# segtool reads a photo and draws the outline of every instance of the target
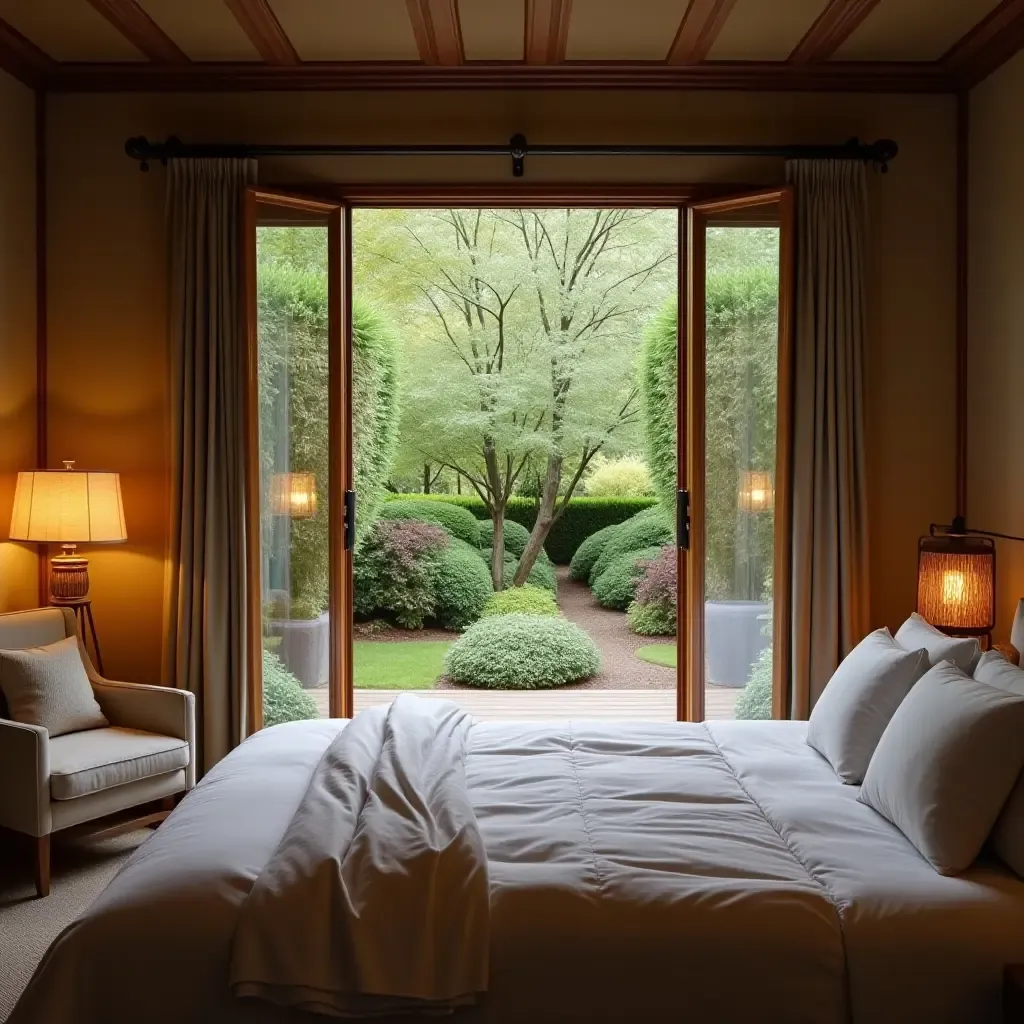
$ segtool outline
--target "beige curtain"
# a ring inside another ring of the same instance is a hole
[[[842,658],[865,634],[868,624],[868,547],[864,411],[865,282],[867,200],[865,164],[858,161],[795,160],[787,164],[786,175],[795,192],[795,321],[793,449],[792,669],[790,712],[793,718],[805,718]]]
[[[245,344],[243,334],[241,229],[244,187],[253,177],[251,163],[240,160],[172,160],[169,165],[167,206],[172,432],[171,560],[168,587],[169,629],[165,678],[196,694],[199,769],[204,773],[244,738],[245,713],[246,589],[244,489],[244,452]]]

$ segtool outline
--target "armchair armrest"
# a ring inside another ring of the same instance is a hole
[[[189,744],[190,754],[186,785],[189,790],[194,785],[196,756],[194,695],[190,692],[174,688],[112,681],[94,675],[91,679],[94,693],[105,715],[112,725],[141,730],[184,740]]]
[[[49,834],[51,830],[48,734],[46,728],[0,719],[0,777],[3,781],[0,791],[0,825],[38,838]]]

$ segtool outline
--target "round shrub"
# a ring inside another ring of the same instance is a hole
[[[671,636],[677,633],[677,616],[675,603],[660,601],[643,604],[635,600],[627,607],[627,619],[629,627],[634,633],[646,636]]]
[[[657,558],[660,553],[660,547],[650,547],[637,551],[628,551],[613,559],[591,586],[594,596],[603,607],[621,610],[625,610],[634,599],[637,585],[644,572],[645,563]]]
[[[378,518],[386,520],[416,520],[441,526],[455,537],[473,546],[480,546],[480,525],[471,512],[456,505],[435,501],[396,500],[384,502],[378,513]]]
[[[392,618],[401,626],[412,629],[423,628],[424,620],[434,612],[442,554],[451,541],[447,532],[439,526],[415,520],[377,520],[357,552],[354,561],[355,613],[363,618],[383,614]]]
[[[513,587],[493,594],[488,598],[482,613],[483,617],[489,617],[513,613],[549,616],[556,616],[560,614],[558,607],[550,590],[527,584],[520,587]]]
[[[479,618],[483,613],[489,598],[494,596],[489,567],[480,559],[479,549],[457,538],[451,538],[448,547],[442,552],[436,580],[436,601],[434,615],[445,629],[462,630]]]
[[[661,548],[659,556],[646,564],[636,585],[635,599],[626,610],[631,631],[643,635],[675,635],[677,627],[677,595],[678,561],[676,548],[671,544]]]
[[[625,457],[614,460],[595,458],[592,471],[585,480],[586,494],[592,497],[641,497],[653,494],[653,485],[649,470],[644,460],[634,457]]]
[[[569,574],[571,580],[587,580],[597,560],[621,524],[613,524],[603,528],[592,534],[583,541],[576,550],[569,564]]]
[[[276,654],[271,651],[263,650],[263,722],[265,727],[292,721],[315,719],[320,717],[316,703],[302,688],[297,678],[286,669]]]
[[[521,524],[510,519],[506,518],[504,522],[504,548],[506,555],[510,554],[518,557],[522,555],[530,536],[530,530]],[[482,548],[488,549],[493,547],[493,523],[490,519],[479,523],[480,538],[479,543]]]
[[[735,719],[750,720],[767,720],[772,718],[773,670],[773,659],[772,646],[763,649],[754,665],[746,685],[737,698],[734,713]]]
[[[470,627],[450,648],[445,658],[445,671],[452,680],[472,686],[495,689],[533,689],[554,687],[593,676],[600,669],[600,655],[592,639],[579,627],[561,617],[519,614],[507,614],[484,618]]]
[[[619,529],[604,547],[591,570],[590,581],[592,586],[614,560],[621,555],[656,545],[660,546],[670,543],[673,539],[673,530],[660,506],[655,506],[636,515],[622,524]]]

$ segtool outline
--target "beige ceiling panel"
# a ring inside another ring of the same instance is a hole
[[[828,0],[777,0],[771,4],[763,0],[738,0],[709,54],[710,60],[742,60],[775,61],[787,59],[797,44],[825,8]]]
[[[665,60],[688,6],[688,0],[573,0],[567,45],[567,60]]]
[[[207,0],[136,0],[153,20],[193,61],[240,61],[259,60],[260,56],[224,3]]]
[[[928,61],[938,59],[997,5],[998,0],[883,0],[833,56],[837,60],[897,60]]]
[[[302,60],[309,61],[370,61],[419,60],[418,51],[404,0],[282,0],[271,0],[271,6]]]
[[[54,59],[61,61],[145,61],[144,56],[100,14],[85,0],[0,0],[0,16]]]
[[[467,60],[522,60],[524,56],[525,0],[459,0],[459,11],[465,56]]]

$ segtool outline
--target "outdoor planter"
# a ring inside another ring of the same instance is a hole
[[[317,618],[310,620],[268,620],[267,625],[267,635],[281,637],[281,645],[277,652],[282,663],[299,681],[303,688],[314,688],[327,684],[329,675],[329,614],[325,612]]]
[[[749,601],[708,601],[705,605],[705,640],[707,671],[707,682],[726,687],[742,687],[746,685],[752,669],[762,650],[771,644],[771,635],[764,635],[763,629],[771,612],[771,607],[768,603]]]

